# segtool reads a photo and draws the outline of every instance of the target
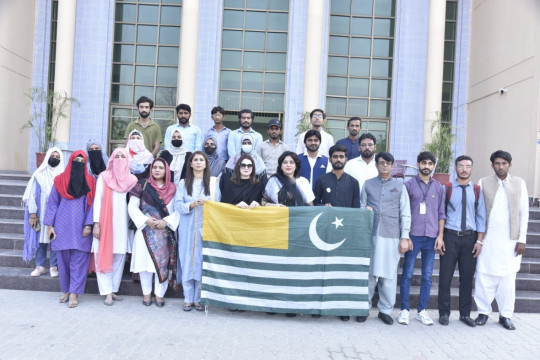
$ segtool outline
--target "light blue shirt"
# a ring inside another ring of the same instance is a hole
[[[473,184],[471,180],[466,186],[466,198],[467,202],[466,215],[466,230],[473,230],[478,232],[485,233],[486,229],[486,211],[483,193],[484,192],[480,191],[477,208],[475,210],[475,197]],[[462,188],[456,179],[452,183],[452,193],[446,211],[446,221],[445,228],[457,231],[461,231],[462,196]]]
[[[165,150],[170,150],[172,147],[171,141],[173,132],[177,130],[182,132],[183,147],[189,152],[193,152],[198,150],[202,150],[202,141],[203,143],[202,133],[201,129],[195,125],[189,124],[185,127],[178,124],[176,124],[168,127],[165,133],[163,142]]]
[[[226,161],[229,159],[228,148],[228,138],[231,130],[224,126],[218,133],[212,126],[205,135],[205,140],[209,136],[215,137],[218,143],[216,144],[218,157]]]
[[[227,144],[229,158],[235,155],[240,152],[241,146],[240,139],[244,133],[241,127],[233,131],[231,131],[228,137],[228,146]],[[248,132],[254,137],[255,144],[253,144],[253,150],[256,151],[259,144],[261,144],[263,141],[262,135],[251,128]]]

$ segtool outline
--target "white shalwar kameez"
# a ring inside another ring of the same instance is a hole
[[[126,253],[131,253],[131,244],[129,239],[127,202],[126,199],[126,193],[119,192],[112,190],[113,240],[113,271],[108,273],[103,273],[96,271],[97,279],[100,295],[106,295],[118,292],[121,282],[126,257]],[[103,201],[104,183],[101,176],[97,180],[93,211],[94,221],[100,222],[101,207]],[[91,252],[95,254],[94,258],[97,269],[97,264],[99,245],[99,239],[93,238],[92,248]]]
[[[139,273],[143,295],[150,295],[152,291],[152,280],[154,280],[154,294],[158,297],[163,298],[168,287],[168,281],[160,283],[157,275],[157,271],[151,257],[146,244],[142,231],[147,226],[146,222],[150,217],[140,211],[140,197],[131,196],[128,206],[128,212],[130,216],[137,228],[134,238],[132,249],[131,267],[130,270],[134,273]],[[167,226],[173,231],[177,230],[180,218],[178,212],[174,211],[174,198],[166,206],[170,215],[162,219],[167,222]]]
[[[501,317],[511,318],[514,310],[515,296],[515,284],[516,274],[519,270],[522,256],[516,256],[515,251],[517,241],[525,244],[528,220],[528,195],[525,182],[521,179],[521,191],[519,215],[520,219],[520,225],[519,240],[510,240],[510,216],[509,203],[504,182],[498,179],[499,187],[495,196],[492,209],[490,213],[487,230],[482,249],[477,261],[474,298],[477,305],[479,314],[489,315],[492,311],[491,303],[496,299]]]

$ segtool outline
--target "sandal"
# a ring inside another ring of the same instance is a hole
[[[123,299],[122,297],[114,293],[112,293],[112,299],[115,301],[122,301]]]
[[[69,295],[71,295],[67,292],[63,294],[59,299],[59,303],[65,303],[69,301]]]
[[[197,311],[203,311],[205,310],[205,306],[199,303],[195,303],[194,306]]]
[[[70,299],[68,305],[69,308],[76,308],[78,305],[78,296],[76,294],[70,294],[70,296],[71,298],[71,295],[74,295],[75,296],[75,300],[72,300]]]
[[[191,303],[184,303],[183,307],[183,311],[189,312],[190,311],[193,309],[193,304]]]

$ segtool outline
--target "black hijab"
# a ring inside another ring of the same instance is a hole
[[[72,165],[67,193],[75,198],[79,198],[87,194],[90,190],[85,177],[85,163],[73,160]]]
[[[301,192],[298,188],[296,184],[292,182],[290,178],[281,174],[277,173],[273,176],[277,177],[282,186],[278,193],[278,203],[288,207],[299,206],[304,206],[305,204],[303,196]]]
[[[103,159],[102,152],[102,150],[90,150],[88,151],[90,166],[91,172],[96,176],[97,176],[106,169],[106,165]]]

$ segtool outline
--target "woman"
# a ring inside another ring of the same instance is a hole
[[[113,151],[106,170],[102,172],[97,181],[93,212],[94,225],[93,230],[94,240],[92,246],[92,251],[95,255],[95,264],[98,284],[100,295],[105,295],[104,305],[113,306],[113,300],[122,301],[121,297],[116,294],[120,287],[126,254],[131,252],[131,245],[128,239],[128,217],[126,195],[137,183],[137,178],[129,172],[128,150],[124,148],[118,148]]]
[[[64,171],[64,163],[62,151],[58,147],[53,147],[47,151],[43,162],[37,170],[33,174],[27,186],[22,199],[25,209],[25,214],[24,229],[25,239],[23,253],[23,260],[30,261],[35,257],[36,267],[32,272],[30,276],[38,277],[47,272],[45,267],[47,255],[47,249],[50,242],[44,227],[42,227],[48,198],[53,186],[55,177]],[[56,252],[51,249],[50,254],[50,277],[59,277],[57,265],[57,259]]]
[[[186,160],[191,156],[191,152],[187,152],[185,148],[182,146],[183,142],[183,133],[176,129],[172,135],[171,143],[172,147],[171,146],[169,150],[165,150],[161,153],[160,157],[164,159],[168,164],[173,174],[174,184],[178,187],[180,180],[185,177],[186,167]]]
[[[208,135],[205,139],[204,146],[204,151],[208,159],[209,166],[210,168],[211,176],[216,177],[220,175],[226,164],[226,161],[222,159],[218,156],[217,149],[217,145],[218,143],[216,138],[212,135]]]
[[[177,188],[171,180],[170,170],[165,160],[157,157],[152,163],[150,176],[146,179],[140,180],[130,192],[131,197],[128,206],[129,215],[137,228],[133,244],[131,263],[131,272],[139,273],[143,295],[143,305],[148,306],[152,304],[152,282],[154,279],[154,290],[156,306],[161,308],[165,305],[164,296],[169,284],[176,288],[176,236],[173,232],[178,228],[179,214],[175,210],[173,201]]]
[[[127,146],[129,153],[129,159],[130,169],[131,173],[135,175],[139,180],[142,179],[147,178],[150,169],[149,164],[151,164],[154,159],[154,157],[151,152],[147,150],[144,144],[144,139],[142,134],[136,130],[133,130],[129,135],[128,139]]]
[[[263,198],[267,201],[265,206],[298,206],[313,205],[314,196],[310,183],[304,178],[299,176],[300,168],[300,161],[296,153],[289,151],[285,151],[278,159],[278,164],[277,173],[270,178],[266,185]]]
[[[235,166],[232,176],[228,179],[225,177],[221,177],[220,182],[221,202],[232,204],[244,209],[260,206],[260,204],[265,186],[265,183],[256,178],[255,174],[256,172],[255,163],[252,157],[248,155],[242,155],[238,160]]]
[[[241,151],[227,161],[226,167],[230,175],[232,172],[238,159],[243,155],[248,155],[254,159],[256,170],[257,168],[256,175],[260,180],[266,181],[266,167],[264,162],[254,149],[254,138],[250,133],[246,133],[241,136]]]
[[[91,139],[87,144],[87,148],[86,146],[89,161],[88,162],[88,171],[96,180],[100,173],[106,170],[109,159],[106,155],[106,153],[103,149],[101,143],[94,139]]]
[[[202,151],[195,151],[189,159],[185,179],[182,179],[175,199],[175,208],[180,212],[179,241],[179,264],[182,274],[181,278],[184,292],[184,311],[190,311],[194,308],[199,311],[204,311],[204,306],[200,304],[202,271],[202,231],[203,205],[208,200],[220,200],[219,188],[211,185],[215,183],[215,179],[211,179],[207,158]]]
[[[78,304],[78,295],[84,292],[89,265],[92,241],[93,203],[95,192],[95,180],[88,172],[86,167],[87,157],[84,151],[79,150],[72,153],[67,164],[65,171],[54,179],[54,184],[47,202],[47,207],[43,223],[48,226],[48,235],[52,242],[51,249],[57,252],[60,287],[63,294],[59,301],[64,303],[69,301],[69,308],[75,308]]]

